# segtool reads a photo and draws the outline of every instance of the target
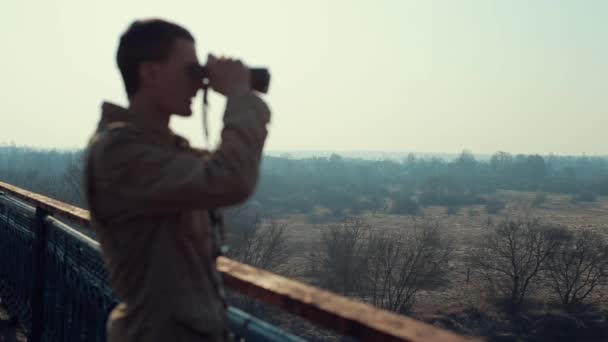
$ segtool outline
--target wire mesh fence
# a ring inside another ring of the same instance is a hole
[[[39,209],[35,208],[0,192],[0,298],[4,306],[15,319],[19,321],[28,332],[30,341],[106,341],[105,330],[107,316],[119,300],[112,290],[101,256],[98,243],[85,235]],[[233,307],[226,311],[230,327],[236,340],[259,341],[301,341],[301,339]]]

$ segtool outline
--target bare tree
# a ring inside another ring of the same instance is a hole
[[[374,231],[371,235],[367,246],[369,294],[372,304],[400,313],[406,313],[414,303],[417,294],[421,289],[435,287],[441,284],[445,284],[449,258],[452,251],[452,245],[450,240],[446,238],[438,224],[424,218],[419,220],[412,219],[412,225],[396,232]]]
[[[276,271],[285,261],[288,255],[286,231],[288,225],[274,220],[264,225],[259,215],[254,211],[249,208],[242,207],[230,210],[226,214],[226,225],[228,233],[228,238],[229,248],[228,256],[247,264],[260,268],[272,271]]]
[[[469,260],[471,268],[479,272],[488,283],[490,290],[495,291],[501,298],[506,300],[513,310],[518,310],[524,302],[531,286],[539,282],[541,273],[546,267],[549,258],[559,245],[564,235],[563,228],[542,225],[538,219],[529,216],[513,218],[507,215],[495,228],[484,237],[480,245],[472,250]]]
[[[274,220],[264,223],[257,211],[249,206],[240,206],[231,208],[225,212],[225,217],[228,248],[227,256],[255,267],[279,273],[289,256],[288,243],[286,233],[288,225]],[[268,318],[274,314],[272,310],[252,298],[229,291],[226,296],[230,304],[257,316]]]
[[[64,200],[81,207],[85,207],[84,184],[83,180],[84,172],[83,162],[81,153],[74,153],[66,156],[66,164],[63,176],[64,186],[60,194],[57,194]]]
[[[287,228],[287,224],[272,220],[260,230],[258,232],[254,237],[253,241],[249,244],[248,253],[250,262],[249,263],[259,268],[270,270],[276,270],[278,266],[284,263],[287,256],[287,241],[285,233]]]
[[[547,275],[551,283],[551,286],[555,291],[564,305],[572,305],[581,303],[600,285],[606,282],[608,275],[608,245],[604,239],[600,234],[587,230],[582,230],[571,235],[558,247],[548,260]]]
[[[345,219],[341,222],[329,225],[323,232],[319,244],[319,249],[313,250],[309,253],[309,262],[312,275],[320,281],[322,286],[346,295],[357,289],[360,284],[359,280],[363,277],[365,270],[364,252],[366,235],[369,231],[369,225],[363,219],[350,217]]]

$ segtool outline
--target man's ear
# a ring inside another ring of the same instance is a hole
[[[141,82],[142,85],[151,82],[155,80],[158,74],[158,67],[155,63],[146,61],[147,62],[142,62],[139,67],[139,75]]]

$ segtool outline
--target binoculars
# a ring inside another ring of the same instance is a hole
[[[270,80],[270,74],[267,68],[250,68],[251,82],[251,87],[252,89],[262,93],[267,93],[269,88]],[[206,66],[200,65],[195,65],[191,67],[192,76],[202,80],[204,84],[209,84],[209,75],[208,70]]]

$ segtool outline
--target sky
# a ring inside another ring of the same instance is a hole
[[[263,96],[274,112],[266,151],[329,150],[333,151],[458,152],[466,149],[476,153],[510,152],[519,153],[608,155],[608,19],[608,1],[513,0],[409,1],[306,0],[142,1],[107,0],[101,1],[66,0],[42,1],[5,1],[0,8],[1,74],[0,144],[12,143],[45,148],[84,148],[97,123],[102,100],[128,105],[115,57],[119,37],[134,19],[156,17],[176,22],[190,30],[197,40],[197,53],[203,62],[209,52],[237,57],[249,65],[269,67],[272,77],[269,94]],[[200,95],[191,118],[173,118],[170,127],[203,148]],[[218,95],[210,96],[211,142],[218,143],[224,99]]]

